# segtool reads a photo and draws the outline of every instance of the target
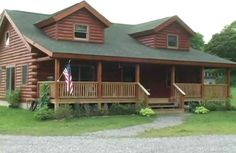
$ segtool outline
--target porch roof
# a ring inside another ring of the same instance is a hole
[[[159,60],[176,61],[183,62],[181,61],[190,62],[199,62],[213,64],[213,63],[218,64],[235,65],[236,63],[230,61],[213,55],[208,54],[198,50],[192,49],[189,51],[177,51],[173,50],[161,49],[156,49],[144,46],[138,42],[133,38],[129,34],[135,25],[119,24],[113,24],[105,30],[105,41],[103,44],[69,41],[59,40],[55,40],[49,37],[41,30],[34,25],[36,23],[51,16],[50,15],[40,14],[27,12],[7,10],[7,13],[16,25],[22,34],[24,36],[43,47],[52,52],[52,55],[56,53],[76,54],[83,55],[91,55],[109,57],[137,58],[141,59],[152,60]]]

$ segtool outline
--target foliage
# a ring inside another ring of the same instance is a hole
[[[48,106],[50,102],[50,86],[47,84],[42,84],[40,88],[40,98],[38,99],[39,103],[39,108],[46,106]]]
[[[215,111],[204,115],[188,115],[187,119],[186,117],[183,124],[176,126],[159,129],[155,129],[148,131],[141,135],[141,136],[146,137],[158,137],[177,136],[198,135],[203,135],[228,134],[236,134],[236,111],[222,111],[224,112],[219,111]]]
[[[194,113],[194,112],[197,106],[198,108],[200,105],[200,103],[195,101],[191,101],[193,102],[189,102],[188,105],[187,111],[193,113]]]
[[[215,34],[209,42],[205,47],[205,51],[209,53],[217,55],[221,57],[235,61],[236,61],[236,51],[235,53],[236,47],[236,20],[229,25],[224,28],[220,33]]]
[[[6,99],[9,104],[9,107],[11,107],[15,108],[19,106],[20,98],[20,91],[18,90],[15,90],[11,91],[7,91],[6,95]]]
[[[53,114],[54,114],[53,110],[50,109],[46,106],[42,106],[44,107],[39,108],[34,114],[35,119],[40,120],[45,120],[52,119],[53,118]]]
[[[201,34],[197,32],[192,38],[191,41],[191,47],[198,50],[203,50],[204,49],[204,45],[205,43],[203,39],[204,36]]]
[[[70,105],[60,105],[62,106],[58,107],[59,108],[55,111],[54,116],[55,119],[59,119],[70,118],[73,116],[73,111]]]
[[[235,110],[235,107],[231,105],[231,101],[232,100],[228,99],[224,101],[206,101],[203,103],[206,108],[211,111],[224,111],[231,110]]]
[[[139,113],[141,116],[145,116],[149,117],[155,115],[155,112],[150,108],[142,108]]]
[[[135,107],[131,104],[112,104],[109,110],[109,113],[112,115],[123,115],[132,114],[136,114],[137,112]]]
[[[203,106],[199,106],[198,108],[197,106],[194,112],[197,114],[205,114],[209,113],[209,110]]]
[[[0,134],[23,135],[44,135],[48,136],[51,135],[58,136],[62,135],[67,136],[76,135],[80,135],[85,133],[98,131],[102,130],[119,128],[152,122],[154,118],[144,118],[140,116],[136,115],[132,115],[110,116],[86,117],[76,118],[68,120],[48,120],[44,122],[37,121],[34,117],[34,113],[26,110],[20,109],[10,109],[6,107],[0,107],[0,122]]]

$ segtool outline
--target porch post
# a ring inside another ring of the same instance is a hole
[[[226,94],[227,98],[230,98],[230,84],[231,80],[230,82],[231,78],[231,70],[229,67],[227,70],[227,76],[226,80],[227,88],[227,96]]]
[[[171,71],[171,98],[173,99],[175,95],[175,92],[173,84],[175,83],[175,66],[172,66]]]
[[[97,64],[97,75],[98,89],[98,97],[99,99],[102,98],[102,63],[100,60]],[[101,103],[100,104],[99,102],[98,107],[101,108]]]
[[[138,91],[139,88],[137,84],[138,83],[140,82],[140,64],[136,64],[135,67],[135,75],[136,89],[136,98],[139,99],[139,89]]]
[[[201,98],[203,101],[204,97],[204,75],[205,77],[204,71],[204,67],[201,67],[201,77],[200,75],[201,79]]]
[[[54,72],[55,86],[55,100],[54,109],[56,110],[59,106],[60,105],[56,102],[58,102],[59,94],[59,83],[56,81],[59,79],[60,75],[60,60],[59,59],[55,59],[55,65],[53,66],[55,66],[54,70],[55,68]]]

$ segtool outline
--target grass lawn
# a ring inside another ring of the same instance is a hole
[[[236,111],[226,111],[224,112],[210,112],[209,114],[201,115],[194,114],[187,119],[186,122],[178,126],[160,129],[160,130],[153,129],[144,133],[139,136],[144,137],[160,137],[177,136],[196,135],[200,135],[221,134],[236,134]]]
[[[233,106],[236,106],[236,87],[232,87],[231,90],[231,95],[232,97],[231,102]]]
[[[154,119],[133,115],[115,116],[93,117],[86,117],[67,120],[55,121],[57,120],[45,121],[38,121],[33,118],[33,113],[25,110],[19,109],[11,109],[4,107],[0,107],[0,134],[29,135],[69,135],[67,136],[74,135],[79,135],[84,133],[89,132],[107,129],[121,128],[124,127],[140,124],[151,122]]]

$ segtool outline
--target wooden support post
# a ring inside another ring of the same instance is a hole
[[[135,82],[138,83],[140,82],[140,64],[136,64],[135,69]],[[135,87],[136,91],[136,98],[139,99],[139,87],[137,83],[136,85],[136,89]]]
[[[230,98],[230,89],[231,75],[231,70],[229,67],[227,70],[227,76],[226,80],[227,88],[227,98]]]
[[[201,98],[203,101],[204,97],[204,75],[205,77],[204,71],[204,67],[202,67],[201,70],[201,76],[200,74],[201,80]]]
[[[171,71],[171,95],[172,101],[175,96],[175,92],[173,84],[175,83],[175,66],[172,66]]]
[[[97,75],[98,89],[98,98],[101,98],[102,96],[102,62],[98,62],[97,65]]]
[[[57,104],[59,97],[59,82],[57,80],[59,79],[60,75],[60,60],[59,59],[55,59],[55,66],[54,64],[55,68],[54,72],[55,86],[55,102],[54,107],[55,111],[57,108],[58,110],[59,104]]]

